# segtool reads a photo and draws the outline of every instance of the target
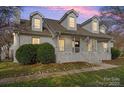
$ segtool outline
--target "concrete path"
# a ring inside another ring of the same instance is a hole
[[[60,72],[46,73],[41,73],[40,71],[34,74],[25,76],[13,77],[8,78],[0,79],[0,85],[3,84],[7,84],[16,82],[27,81],[39,79],[43,78],[52,77],[60,76],[65,75],[79,73],[84,72],[95,71],[103,69],[107,69],[119,67],[116,65],[112,65],[103,63],[101,64],[100,65],[96,67],[92,67],[79,69],[66,71]]]

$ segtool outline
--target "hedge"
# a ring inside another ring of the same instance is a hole
[[[23,45],[19,48],[18,49],[16,52],[16,59],[17,59],[19,63],[24,64],[34,64],[36,61],[36,49],[37,49],[35,45],[30,44],[26,44],[24,45]]]
[[[41,63],[47,63],[45,64],[50,63],[54,63],[55,61],[55,51],[53,46],[47,43],[43,43],[45,44],[34,44],[36,45],[31,44],[27,44],[23,45],[17,49],[16,54],[16,59],[17,59],[19,63],[26,65],[27,64],[32,64],[40,62]]]
[[[55,63],[55,52],[54,48],[51,44],[47,43],[42,44],[38,49],[37,52],[37,57],[38,61],[44,64],[51,63]]]

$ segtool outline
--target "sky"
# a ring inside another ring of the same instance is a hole
[[[77,22],[80,23],[81,23],[86,20],[90,18],[95,15],[99,15],[99,9],[102,7],[98,6],[24,6],[23,8],[22,6],[21,17],[23,19],[29,19],[30,13],[35,11],[39,11],[45,18],[55,19],[59,20],[64,14],[66,12],[69,10],[73,9],[75,10],[79,13],[79,17],[77,18]]]

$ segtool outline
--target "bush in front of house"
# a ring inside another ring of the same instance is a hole
[[[37,51],[37,60],[41,63],[45,64],[50,63],[55,63],[55,52],[54,48],[51,44],[47,43],[44,43],[40,45]]]
[[[124,57],[124,51],[122,51],[120,55],[122,57]]]
[[[115,59],[119,57],[121,53],[119,49],[115,48],[113,48],[111,49],[112,59]]]
[[[26,44],[21,46],[19,46],[21,47],[17,49],[16,54],[16,59],[17,59],[19,63],[27,65],[25,64],[33,64],[37,62],[37,58],[36,60],[37,57],[36,56],[37,52],[36,54],[37,49],[39,46],[38,45]]]

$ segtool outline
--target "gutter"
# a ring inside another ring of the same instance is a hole
[[[109,38],[105,37],[101,37],[97,36],[88,35],[76,34],[64,33],[60,33],[63,35],[75,35],[80,36],[84,36],[88,37],[86,36],[93,37],[105,39],[112,39],[112,36],[111,38],[107,37]]]

